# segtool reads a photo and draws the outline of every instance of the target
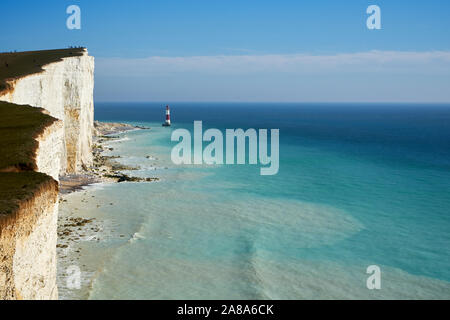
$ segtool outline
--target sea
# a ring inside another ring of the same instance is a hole
[[[60,206],[60,213],[94,219],[100,227],[100,235],[77,242],[67,253],[65,268],[71,263],[80,268],[82,287],[68,286],[63,276],[58,279],[60,298],[73,299],[450,299],[450,105],[434,104],[208,103],[170,103],[172,127],[161,127],[165,117],[165,103],[95,103],[95,120],[107,122],[120,122],[150,127],[150,130],[137,130],[120,134],[120,139],[106,143],[110,149],[105,155],[118,156],[121,163],[140,168],[126,174],[142,177],[159,177],[159,181],[144,183],[129,182],[96,184],[66,196]],[[176,165],[171,160],[171,150],[177,143],[170,140],[172,131],[181,128],[192,131],[195,120],[203,121],[203,128],[232,129],[279,129],[279,172],[275,175],[260,175],[261,164],[221,165]]]

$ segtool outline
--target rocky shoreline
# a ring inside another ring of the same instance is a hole
[[[109,123],[94,121],[94,136],[93,155],[94,159],[92,168],[85,168],[85,173],[69,175],[60,177],[60,194],[66,194],[81,190],[86,186],[96,183],[105,182],[149,182],[158,181],[160,178],[145,178],[130,176],[121,171],[126,171],[139,170],[139,167],[133,167],[124,165],[117,161],[120,157],[116,156],[106,156],[102,154],[106,151],[112,151],[112,148],[105,148],[104,143],[120,139],[117,135],[128,131],[139,130],[150,130],[150,128],[141,126],[134,126],[129,124],[117,123]]]
[[[101,218],[86,216],[83,209],[84,205],[95,202],[97,207],[109,207],[115,205],[111,203],[105,203],[97,202],[96,198],[86,197],[86,191],[81,194],[81,201],[70,210],[61,210],[58,219],[58,240],[57,245],[58,265],[58,279],[60,294],[63,299],[80,298],[77,294],[65,287],[65,280],[68,276],[67,268],[74,265],[80,267],[83,271],[82,285],[84,298],[85,291],[91,284],[91,276],[99,271],[90,269],[83,263],[82,254],[83,242],[90,241],[99,241],[113,236],[107,222]],[[144,178],[131,176],[122,171],[128,171],[139,170],[140,168],[125,165],[119,162],[121,156],[108,156],[103,153],[114,150],[106,146],[109,142],[116,141],[122,138],[119,134],[135,130],[150,130],[150,128],[119,123],[105,123],[96,121],[94,125],[93,150],[93,165],[80,174],[67,175],[60,177],[60,204],[68,201],[65,196],[74,192],[83,191],[84,187],[98,183],[145,182],[151,182],[160,180],[155,177]],[[121,238],[126,235],[114,235]]]

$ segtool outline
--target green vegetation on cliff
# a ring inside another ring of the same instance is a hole
[[[0,221],[6,219],[28,200],[32,199],[39,192],[50,188],[56,191],[58,187],[57,182],[51,177],[43,173],[33,172],[37,169],[35,156],[38,145],[36,138],[49,126],[54,123],[56,119],[44,113],[44,109],[23,105],[18,105],[0,101]],[[44,71],[42,67],[50,63],[61,61],[64,57],[82,56],[85,48],[73,48],[57,50],[35,51],[12,53],[0,53],[0,93],[14,89],[9,86],[8,81]]]
[[[19,78],[28,75],[42,72],[43,71],[42,67],[50,63],[61,61],[64,57],[82,56],[85,48],[72,48],[68,49],[36,51],[6,53],[0,53],[0,93],[13,89],[8,86],[7,80]]]
[[[42,112],[43,109],[26,106],[12,104],[4,102],[0,102],[0,221],[8,215],[14,212],[19,208],[20,203],[32,198],[35,193],[45,187],[51,185],[54,187],[58,184],[51,177],[45,174],[31,171],[36,169],[35,154],[38,144],[35,138],[48,126],[58,120]]]
[[[51,188],[56,191],[58,187],[56,181],[49,176],[43,173],[29,171],[30,172],[0,173],[0,228],[2,219],[6,218],[13,213],[17,211],[21,203],[31,199],[41,190],[47,190]]]
[[[18,209],[21,204],[30,199],[40,191],[49,188],[57,190],[57,183],[51,176],[33,171],[37,169],[35,156],[38,145],[36,138],[49,126],[58,120],[46,114],[43,109],[22,105],[18,105],[0,101],[0,222]],[[12,53],[0,53],[0,93],[14,89],[9,86],[8,81],[29,75],[42,72],[45,65],[60,61],[66,57],[82,56],[85,48],[72,48],[57,50],[35,51]]]
[[[35,155],[38,143],[35,139],[38,135],[42,133],[45,128],[53,123],[56,119],[48,115],[43,113],[43,109],[27,106],[12,104],[4,102],[0,102],[0,171],[25,171],[36,170]],[[0,179],[0,184],[4,183]]]

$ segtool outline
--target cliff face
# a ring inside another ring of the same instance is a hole
[[[61,164],[64,159],[64,126],[62,121],[58,120],[44,129],[36,138],[38,145],[35,155],[35,159],[38,173],[39,172],[45,173],[57,181],[59,181],[59,175],[61,171]]]
[[[17,104],[24,104],[46,109],[50,115],[63,121],[64,131],[64,140],[61,158],[60,174],[80,172],[84,166],[92,166],[92,154],[91,150],[92,144],[93,120],[94,115],[93,102],[94,76],[94,58],[89,56],[86,50],[80,56],[66,57],[58,61],[42,66],[43,71],[13,79],[9,79],[7,83],[10,89],[0,93],[0,101],[5,101]]]
[[[46,175],[33,172],[25,172],[23,173],[0,173],[0,178],[4,182],[8,182],[11,187],[8,192],[9,197],[5,199],[5,192],[2,192],[1,202],[6,200],[10,203],[9,210],[0,214],[0,299],[57,299],[58,293],[56,285],[56,253],[57,231],[58,197],[58,186],[56,181]]]
[[[4,64],[8,66],[0,70],[0,299],[57,299],[58,293],[56,285],[56,256],[58,201],[58,178],[60,174],[80,172],[84,166],[90,166],[92,162],[93,104],[93,79],[94,63],[93,58],[88,56],[86,50],[59,50],[0,55],[1,69]]]

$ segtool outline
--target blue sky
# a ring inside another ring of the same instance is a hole
[[[450,18],[450,1],[362,0],[271,1],[199,0],[170,1],[134,0],[124,1],[104,0],[86,1],[44,0],[39,2],[2,0],[2,18],[0,22],[0,51],[58,48],[73,45],[87,46],[91,55],[96,56],[96,100],[109,101],[369,101],[450,102]],[[81,7],[82,30],[68,30],[66,26],[66,7],[75,3]],[[366,7],[376,3],[381,9],[382,30],[367,30],[366,25]]]

